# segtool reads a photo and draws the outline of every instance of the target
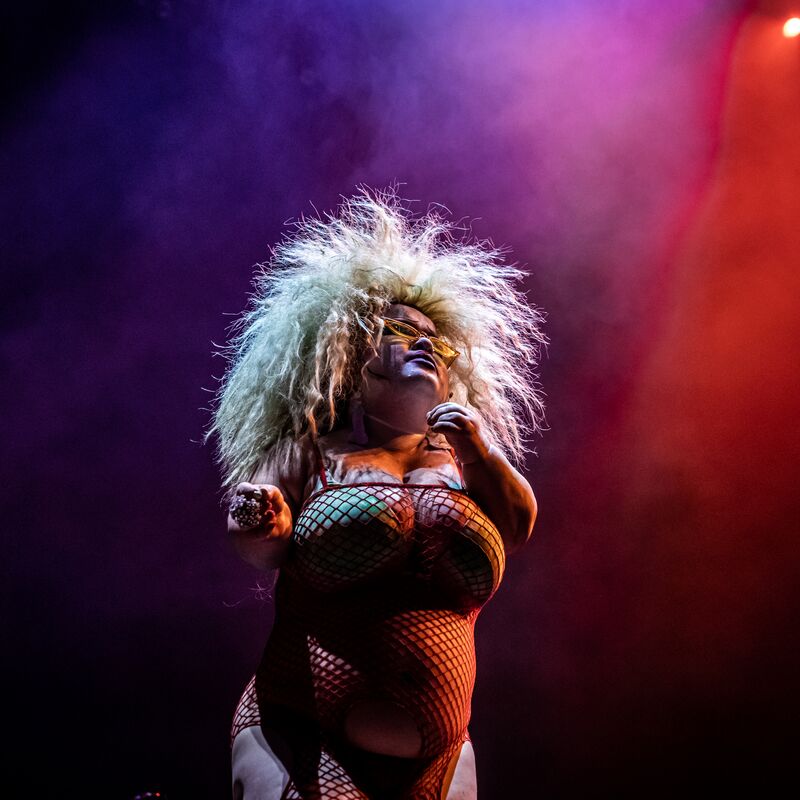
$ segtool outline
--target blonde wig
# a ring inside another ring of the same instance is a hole
[[[542,427],[543,407],[535,372],[539,352],[546,340],[541,330],[542,316],[512,284],[526,273],[503,262],[503,252],[483,242],[466,242],[463,233],[434,210],[416,219],[393,191],[375,192],[365,189],[342,202],[336,214],[299,220],[292,233],[273,249],[271,261],[260,266],[250,307],[232,327],[232,340],[223,352],[230,365],[222,378],[207,438],[216,434],[225,487],[250,478],[267,450],[279,451],[305,434],[325,433],[343,422],[347,401],[359,387],[361,368],[374,349],[380,330],[378,319],[392,302],[413,306],[433,320],[439,334],[462,353],[449,370],[453,400],[477,411],[488,439],[519,465],[526,451],[525,437]]]

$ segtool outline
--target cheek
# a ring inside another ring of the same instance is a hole
[[[371,371],[388,376],[401,373],[405,359],[405,347],[401,344],[388,344],[384,343],[381,347],[378,354],[368,362],[368,366]]]

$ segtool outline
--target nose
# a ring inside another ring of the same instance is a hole
[[[434,351],[432,343],[428,337],[422,334],[417,340],[412,343],[410,347],[414,349],[424,350],[426,352],[433,355]]]

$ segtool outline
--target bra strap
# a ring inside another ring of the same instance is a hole
[[[312,436],[311,439],[314,450],[317,467],[321,480],[322,488],[327,488],[328,486],[327,472],[324,465],[324,461],[322,455],[316,436]]]
[[[464,479],[463,474],[462,465],[459,459],[454,450],[452,453],[459,475],[462,489],[465,490],[466,488]]]

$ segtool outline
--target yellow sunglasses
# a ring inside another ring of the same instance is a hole
[[[432,344],[434,353],[441,358],[446,367],[450,367],[460,354],[460,353],[439,337],[434,336],[421,332],[408,323],[393,319],[381,318],[384,328],[391,334],[396,335],[408,340],[413,343],[424,337],[428,339]]]

